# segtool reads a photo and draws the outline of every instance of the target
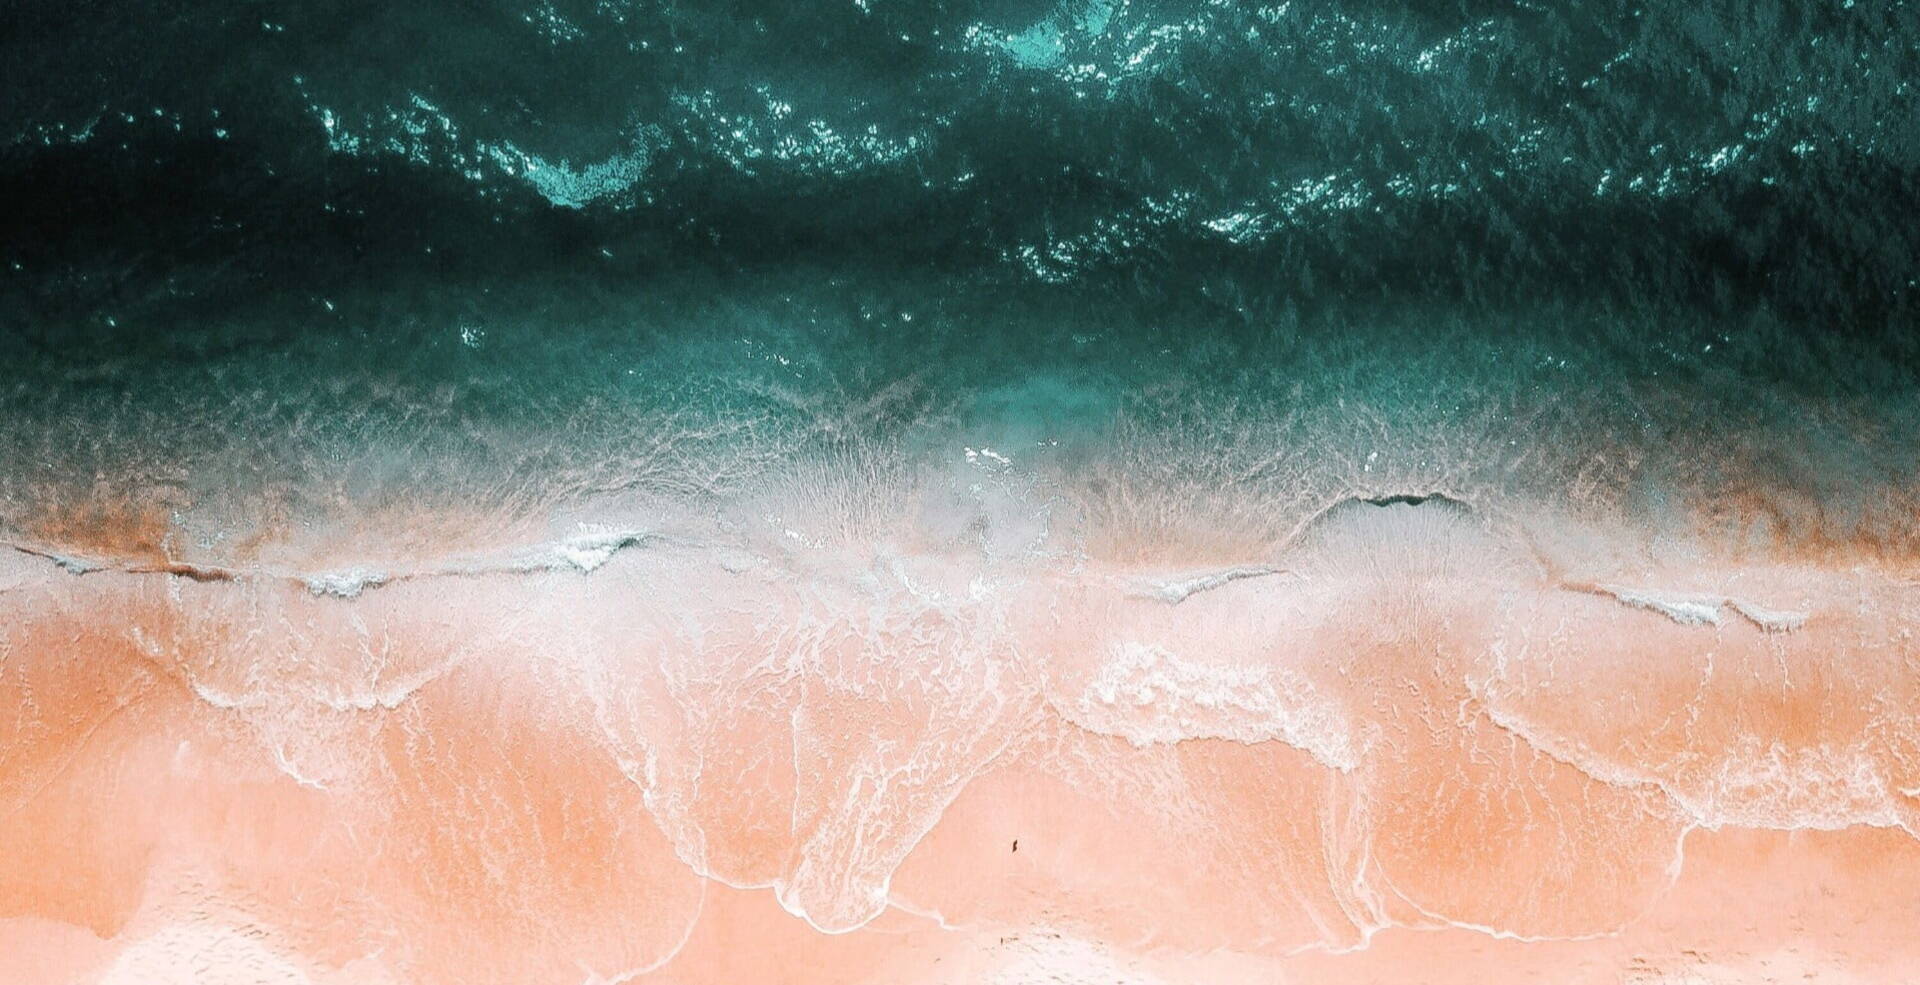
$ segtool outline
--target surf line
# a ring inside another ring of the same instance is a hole
[[[1810,617],[1810,613],[1794,610],[1776,610],[1731,596],[1712,594],[1682,594],[1608,584],[1581,582],[1567,582],[1558,586],[1565,590],[1611,598],[1624,605],[1657,613],[1681,625],[1718,627],[1724,623],[1723,611],[1729,608],[1765,632],[1788,632],[1801,628]]]
[[[77,577],[103,572],[174,577],[200,582],[293,582],[316,596],[353,599],[366,590],[404,581],[451,577],[475,577],[505,574],[528,574],[546,571],[573,571],[589,575],[620,552],[666,538],[647,530],[587,530],[553,543],[426,568],[393,572],[362,566],[308,574],[282,570],[241,568],[176,561],[143,561],[109,560],[81,557],[38,546],[16,543],[5,545],[21,554],[41,559]]]

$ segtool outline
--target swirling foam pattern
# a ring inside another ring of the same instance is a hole
[[[1920,330],[1918,6],[1897,0],[1818,3],[1181,3],[1146,0],[257,2],[103,4],[13,0],[0,30],[0,943],[0,985],[612,985],[1038,983],[1907,983],[1920,971]]]

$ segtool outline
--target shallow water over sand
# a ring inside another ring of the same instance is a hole
[[[157,562],[111,545],[16,544],[4,560],[7,809],[14,821],[1,891],[18,974],[168,981],[189,953],[239,980],[448,982],[945,980],[949,961],[970,980],[1451,980],[1530,973],[1565,981],[1660,981],[1881,980],[1920,903],[1911,887],[1920,756],[1913,568],[1888,560],[1659,546],[1514,510],[1500,523],[1466,501],[1431,494],[1337,500],[1254,563],[1169,554],[1123,563],[1063,553],[995,554],[990,530],[936,547],[904,537],[815,543],[789,529],[763,538],[729,524],[585,525],[552,541],[496,545],[402,565],[392,554],[325,572],[284,562]],[[1817,891],[1864,908],[1845,920],[1807,901]],[[1538,547],[1543,525],[1583,549]],[[796,491],[793,514],[821,515]]]

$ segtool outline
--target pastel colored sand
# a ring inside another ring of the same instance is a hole
[[[1450,497],[1424,496],[1336,502],[1257,567],[1105,562],[855,543],[775,551],[718,531],[587,528],[555,541],[402,566],[388,557],[357,578],[251,566],[159,565],[93,545],[87,558],[17,544],[5,560],[8,860],[1,886],[17,974],[111,981],[173,980],[188,953],[237,980],[336,981],[936,981],[962,967],[968,980],[1037,981],[1064,974],[1128,981],[1387,980],[1442,961],[1448,981],[1525,972],[1564,980],[1745,981],[1789,967],[1837,981],[1878,980],[1909,936],[1920,745],[1912,625],[1920,595],[1899,566],[1754,559],[1622,563],[1582,572]],[[1865,907],[1845,920],[1812,899],[1828,892]]]

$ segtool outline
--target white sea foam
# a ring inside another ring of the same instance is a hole
[[[25,545],[12,545],[17,552],[43,559],[76,576],[109,570],[132,574],[179,576],[204,581],[294,581],[314,595],[354,600],[367,590],[397,582],[432,577],[519,574],[554,570],[592,573],[621,551],[644,543],[654,535],[639,529],[583,524],[577,532],[561,540],[500,554],[483,554],[437,564],[411,567],[387,568],[364,564],[318,572],[304,572],[277,567],[237,568],[181,562],[150,563],[131,559],[113,560],[84,559]]]
[[[1798,629],[1804,625],[1810,616],[1807,612],[1792,610],[1774,610],[1740,599],[1730,598],[1727,603],[1746,618],[1762,629],[1771,632],[1784,632]]]
[[[553,546],[553,553],[567,565],[584,573],[591,572],[603,565],[617,552],[640,543],[650,535],[645,531],[584,524],[579,531]]]
[[[1724,599],[1666,593],[1658,591],[1601,584],[1599,590],[1630,606],[1657,612],[1683,625],[1720,625],[1722,621],[1721,610]]]
[[[1177,604],[1196,594],[1217,588],[1235,581],[1284,573],[1284,569],[1268,566],[1237,566],[1217,571],[1200,573],[1163,581],[1147,582],[1134,592],[1138,597],[1151,598],[1171,604]]]
[[[1603,584],[1594,586],[1569,586],[1576,590],[1608,595],[1628,606],[1655,612],[1683,625],[1720,626],[1724,623],[1723,609],[1730,608],[1762,630],[1769,632],[1788,632],[1802,627],[1810,616],[1807,612],[1793,610],[1777,610],[1742,599],[1719,595],[1687,594]]]
[[[1694,824],[1711,829],[1732,826],[1782,830],[1835,830],[1855,825],[1891,827],[1899,823],[1892,789],[1866,750],[1853,745],[1789,748],[1748,735],[1716,751],[1700,769],[1682,771],[1626,761],[1599,752],[1580,739],[1543,728],[1494,697],[1485,706],[1494,723],[1545,754],[1613,787],[1650,785],[1661,790]]]
[[[305,576],[301,579],[309,591],[316,596],[331,596],[346,599],[357,598],[366,588],[376,588],[388,582],[391,576],[384,572],[372,568],[357,567],[344,570]]]
[[[1114,645],[1087,686],[1067,710],[1076,723],[1091,730],[1121,737],[1140,747],[1209,737],[1252,743],[1277,739],[1308,752],[1324,764],[1344,771],[1356,767],[1359,755],[1352,739],[1353,728],[1337,705],[1317,693],[1310,682],[1281,668],[1262,665],[1220,665],[1186,659],[1159,646],[1125,640]]]

